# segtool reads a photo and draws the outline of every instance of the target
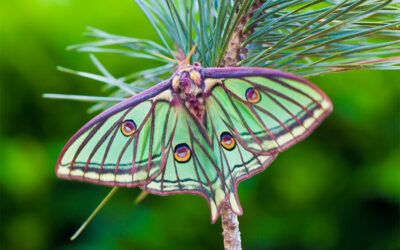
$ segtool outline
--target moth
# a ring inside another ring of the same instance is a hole
[[[237,187],[240,182],[266,169],[279,153],[308,136],[332,111],[331,101],[324,93],[311,83],[297,76],[274,69],[237,67],[238,68],[205,68],[190,65],[186,59],[171,78],[108,109],[94,118],[81,128],[68,142],[62,151],[57,163],[56,171],[57,177],[111,186],[133,187],[137,186],[149,193],[163,195],[189,193],[203,196],[209,204],[212,223],[216,221],[224,204],[228,205],[234,213],[241,215],[242,211],[237,194]]]

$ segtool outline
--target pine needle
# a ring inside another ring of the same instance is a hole
[[[138,195],[134,201],[134,205],[137,205],[138,204],[147,197],[149,193],[145,191],[142,190],[140,194]]]
[[[103,200],[90,215],[87,219],[81,226],[74,234],[70,239],[71,241],[75,240],[86,227],[93,218],[102,208],[115,193],[118,189],[118,187],[113,187],[112,189]]]

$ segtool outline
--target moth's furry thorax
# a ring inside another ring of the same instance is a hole
[[[203,122],[205,113],[204,96],[203,98],[202,78],[200,72],[195,67],[191,66],[186,66],[178,71],[173,78],[172,83],[172,87],[178,98],[184,103],[186,108],[201,122]]]

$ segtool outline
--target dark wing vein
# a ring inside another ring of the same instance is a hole
[[[69,175],[71,175],[71,172],[74,165],[75,161],[79,154],[82,150],[84,147],[93,136],[98,130],[105,122],[106,121],[100,121],[91,131],[87,137],[85,137],[84,141],[82,143],[79,147],[77,151],[75,153],[71,162],[69,171]]]
[[[233,107],[239,116],[242,121],[242,124],[245,126],[249,133],[257,144],[259,145],[261,150],[263,149],[262,145],[258,138],[254,135],[253,131],[251,130],[241,114],[238,109],[236,105],[232,100],[232,98],[228,95],[227,95]],[[224,108],[223,106],[222,108]]]
[[[219,106],[221,110],[222,111],[229,122],[231,124],[227,124],[227,123],[223,118],[222,120],[227,127],[230,131],[232,134],[236,134],[237,136],[238,141],[243,145],[245,146],[248,151],[254,152],[254,150],[250,149],[244,145],[246,145],[246,144],[242,139],[239,132],[237,130],[234,126],[232,121],[229,116],[227,112],[223,107],[223,106],[219,100],[213,96],[210,97],[214,99],[214,100]]]
[[[105,162],[106,158],[111,147],[111,145],[119,129],[119,127],[116,127],[113,134],[112,135],[109,142],[108,143],[107,147],[103,156],[103,157],[100,168],[99,173],[98,181],[100,182],[101,178],[101,176]]]
[[[267,93],[263,91],[265,91],[269,92],[286,100],[296,105],[301,108],[311,116],[313,116],[311,112],[304,106],[299,103],[293,99],[287,96],[280,92],[274,90],[270,88],[245,80],[247,82],[250,84],[251,84],[259,89],[262,89],[262,91],[265,95]],[[310,99],[314,102],[322,109],[323,109],[319,102],[318,102],[313,99]]]
[[[265,130],[268,134],[275,142],[278,147],[279,145],[275,136],[268,128],[264,123],[259,116],[254,110],[250,104],[245,100],[244,100],[228,89],[224,86],[223,85],[224,90],[230,94],[227,96],[234,96],[237,100],[242,101],[246,104],[255,116],[257,119],[263,126]],[[267,115],[268,115],[273,119],[277,121],[277,122],[281,124],[281,122],[274,116],[268,112]],[[284,127],[286,127],[285,125]],[[257,105],[256,106],[257,108]]]

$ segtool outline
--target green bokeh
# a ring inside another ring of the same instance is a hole
[[[59,65],[81,70],[95,71],[87,55],[64,50],[69,45],[89,40],[81,35],[87,25],[113,33],[136,37],[156,39],[155,33],[143,15],[132,1],[77,0],[25,0],[13,1],[1,0],[0,5],[0,105],[1,123],[0,180],[1,196],[0,239],[1,249],[222,249],[221,223],[211,224],[207,203],[200,196],[180,195],[163,197],[150,196],[137,206],[132,203],[138,189],[121,189],[75,242],[69,242],[69,238],[105,195],[109,188],[83,183],[60,180],[55,177],[54,168],[59,152],[72,134],[94,115],[85,114],[90,104],[41,98],[42,92],[59,93],[105,95],[99,83],[60,72],[54,68]],[[361,71],[327,75],[311,79],[330,96],[334,104],[334,112],[308,139],[281,154],[268,170],[242,183],[239,188],[239,194],[244,213],[239,219],[244,249],[399,249],[400,160],[399,143],[400,71]],[[149,60],[134,60],[124,57],[101,55],[100,59],[116,76],[153,66]]]

